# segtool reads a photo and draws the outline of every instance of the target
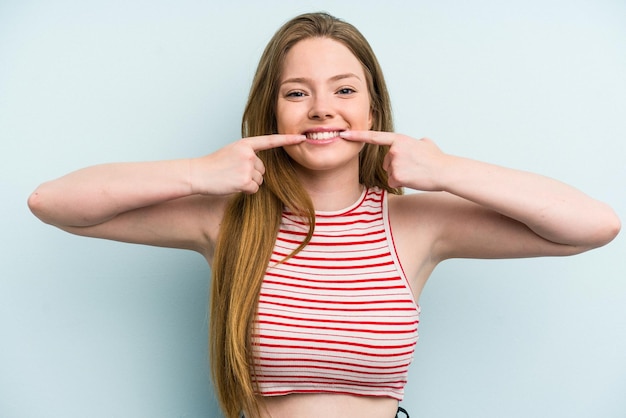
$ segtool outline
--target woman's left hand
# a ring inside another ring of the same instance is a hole
[[[448,163],[449,156],[442,152],[432,140],[425,138],[417,140],[408,136],[391,132],[367,131],[345,131],[340,133],[341,137],[347,140],[381,145],[390,147],[389,151],[384,160],[383,167],[388,173],[388,183],[390,187],[406,187],[417,190],[428,191],[440,191],[444,189],[442,182],[445,168]]]
[[[538,174],[508,168],[444,153],[429,139],[417,140],[397,133],[369,131],[346,131],[339,134],[346,140],[382,145],[391,147],[382,165],[389,175],[388,185],[392,187],[404,187],[425,191],[445,191],[449,194],[437,197],[438,208],[435,223],[442,225],[440,241],[446,243],[443,257],[478,258],[506,258],[542,255],[561,255],[572,254],[606,244],[614,238],[620,229],[621,224],[615,212],[607,205],[566,184]],[[455,200],[451,195],[461,198]]]

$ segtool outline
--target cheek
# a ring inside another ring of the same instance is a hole
[[[373,111],[370,106],[369,101],[365,102],[360,105],[357,112],[356,110],[353,115],[353,120],[359,124],[360,129],[368,130],[372,128],[373,122]]]
[[[280,104],[280,101],[276,108],[276,126],[279,134],[300,133],[297,132],[298,120],[298,116],[297,109],[293,106],[289,106],[289,104]]]
[[[284,117],[283,118],[284,112],[284,110],[280,104],[279,102],[276,106],[275,115],[275,122],[277,129],[277,133],[281,133],[283,129]]]
[[[358,105],[354,106],[353,111],[351,115],[354,122],[352,123],[358,123],[359,129],[370,130],[373,124],[373,115],[374,115],[369,97],[359,100]]]

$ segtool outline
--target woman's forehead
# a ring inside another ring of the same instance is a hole
[[[360,62],[348,47],[340,42],[329,38],[307,38],[293,45],[287,53],[284,60],[281,73],[281,81],[289,79],[323,79],[328,80],[350,74],[363,81],[365,80],[364,72]]]

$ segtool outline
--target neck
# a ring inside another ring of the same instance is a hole
[[[353,184],[341,186],[333,185],[333,187],[323,188],[314,188],[306,187],[312,200],[315,210],[320,211],[336,211],[348,207],[357,201],[363,190],[363,186],[357,182]]]
[[[361,195],[363,188],[358,179],[358,169],[352,173],[316,173],[312,176],[305,173],[300,173],[299,177],[304,187],[309,194],[313,203],[315,210],[320,211],[333,211],[345,208],[356,202]]]

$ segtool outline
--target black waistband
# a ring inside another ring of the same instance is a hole
[[[404,408],[400,407],[398,407],[398,410],[396,414],[396,418],[401,418],[399,414],[402,413],[406,418],[410,418],[408,413]]]

